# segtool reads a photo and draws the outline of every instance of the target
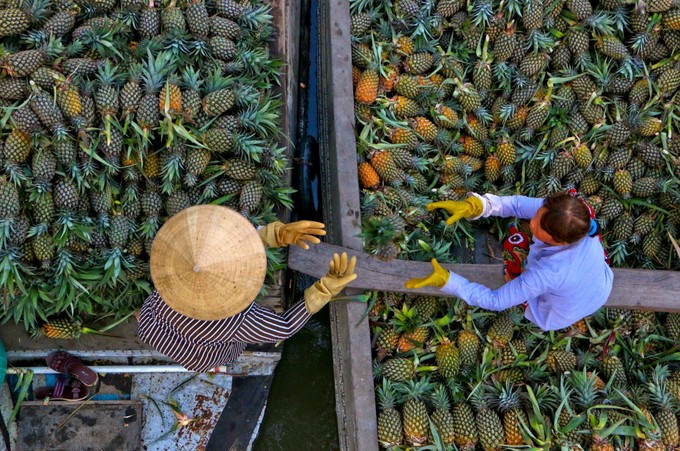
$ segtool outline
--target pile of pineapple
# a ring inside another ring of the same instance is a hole
[[[467,192],[544,196],[574,187],[596,211],[612,261],[618,266],[671,269],[679,266],[670,249],[668,233],[677,238],[680,224],[680,130],[678,97],[680,84],[680,4],[673,0],[351,0],[352,55],[359,179],[362,190],[363,235],[366,249],[383,259],[447,258],[449,241],[472,241],[470,223],[443,230],[440,217],[426,211],[424,205],[431,201],[465,198]],[[495,222],[480,223],[502,235],[506,226]]]
[[[274,219],[276,208],[290,206],[289,188],[284,186],[285,150],[279,146],[280,100],[273,90],[279,79],[281,61],[271,57],[267,46],[273,35],[271,7],[257,0],[234,1],[170,0],[160,4],[150,0],[0,0],[0,101],[3,113],[0,123],[0,283],[2,294],[0,317],[23,322],[28,328],[54,314],[80,315],[125,314],[138,307],[151,288],[148,265],[151,241],[165,220],[188,206],[212,202],[233,207],[258,225]]]
[[[387,449],[405,449],[432,444],[430,449],[497,450],[520,446],[544,450],[676,450],[680,445],[678,418],[680,411],[680,368],[677,351],[680,334],[680,314],[656,314],[652,312],[604,309],[564,330],[544,332],[522,319],[523,313],[520,307],[497,313],[471,308],[459,299],[377,292],[369,315],[374,346],[374,370],[380,446]]]

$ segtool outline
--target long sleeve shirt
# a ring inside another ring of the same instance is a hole
[[[158,351],[171,358],[189,370],[199,372],[204,372],[231,362],[244,352],[247,344],[262,343],[274,343],[290,337],[303,327],[312,316],[307,311],[302,300],[280,315],[253,302],[243,311],[233,316],[219,320],[200,320],[191,318],[181,314],[167,305],[155,290],[145,301],[140,312],[139,325],[139,337]]]
[[[451,272],[447,284],[440,290],[445,294],[458,296],[469,304],[489,310],[500,311],[527,302],[525,317],[543,330],[552,330],[564,328],[593,313],[605,304],[613,286],[613,273],[605,261],[602,245],[597,237],[585,237],[579,241],[567,245],[555,246],[544,243],[535,238],[525,262],[525,271],[515,279],[494,290],[480,284],[470,282],[466,278]],[[484,210],[481,217],[495,216],[531,219],[543,204],[544,199],[521,196],[507,196],[503,197],[487,194],[479,197],[483,200]]]

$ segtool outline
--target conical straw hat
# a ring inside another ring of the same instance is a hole
[[[253,225],[240,214],[228,208],[214,205],[202,205],[188,208],[171,217],[157,233],[152,246],[150,262],[151,276],[156,289],[165,302],[173,309],[184,315],[200,320],[214,320],[227,318],[244,310],[256,297],[264,281],[267,263],[263,242]]]

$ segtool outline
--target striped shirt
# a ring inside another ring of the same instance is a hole
[[[253,302],[244,311],[223,320],[197,320],[181,314],[169,307],[155,290],[145,301],[141,310],[139,322],[139,337],[158,351],[174,360],[189,370],[199,372],[204,372],[234,361],[245,349],[247,344],[264,343],[274,343],[290,337],[303,327],[311,317],[305,307],[304,301],[299,302],[280,315]]]

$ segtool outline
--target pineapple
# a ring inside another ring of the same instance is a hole
[[[387,327],[381,330],[376,341],[376,348],[379,352],[381,351],[387,354],[391,354],[395,349],[398,343],[399,337],[399,333],[395,329],[390,327]]]
[[[621,387],[625,387],[628,383],[623,364],[620,359],[616,356],[605,356],[602,360],[601,364],[605,377],[609,380],[613,380],[613,385]]]
[[[383,150],[372,153],[370,160],[371,165],[380,178],[388,183],[400,179],[402,175],[402,171],[398,167],[392,157],[390,150]]]
[[[143,67],[141,63],[133,63],[128,70],[128,80],[123,86],[120,91],[120,104],[123,118],[127,119],[135,112],[142,97],[142,90],[140,85]]]
[[[67,131],[64,122],[63,114],[48,93],[39,88],[31,81],[30,83],[33,90],[33,95],[30,101],[30,107],[43,125],[47,128],[52,131],[57,139],[66,135]]]
[[[655,367],[652,373],[652,380],[647,383],[647,387],[650,393],[651,404],[657,409],[654,416],[661,430],[661,439],[667,450],[674,448],[680,443],[680,436],[678,430],[678,421],[673,410],[674,404],[674,399],[667,386],[667,381],[669,374],[668,368],[660,365]]]
[[[0,219],[6,219],[13,218],[19,214],[20,210],[19,194],[15,185],[3,178],[4,179],[0,179]]]
[[[94,100],[105,127],[107,140],[107,144],[111,144],[111,129],[116,123],[116,119],[120,106],[119,100],[118,85],[121,75],[116,73],[118,69],[107,60],[104,65],[99,68],[97,77],[98,85]]]
[[[62,52],[63,48],[60,40],[52,37],[42,48],[21,51],[5,55],[0,61],[0,68],[4,69],[10,77],[18,78],[28,76],[57,56]]]
[[[159,96],[159,110],[163,115],[172,117],[180,113],[182,109],[182,94],[179,86],[179,80],[174,74],[166,78],[166,82],[161,89]]]
[[[403,358],[395,357],[383,362],[382,373],[385,378],[392,382],[403,382],[408,381],[414,377],[415,373],[415,369],[413,361],[408,358]]]
[[[490,406],[486,391],[485,386],[481,386],[472,396],[472,401],[477,410],[476,419],[476,424],[479,435],[479,441],[485,451],[495,451],[500,450],[505,441],[504,427],[497,413]]]
[[[436,429],[443,444],[449,446],[454,444],[455,438],[454,419],[450,409],[450,402],[445,387],[442,385],[437,385],[431,396],[431,403],[434,409],[431,415],[432,421]]]
[[[167,34],[169,32],[185,33],[187,28],[186,20],[183,12],[176,4],[176,0],[172,0],[161,12],[161,23],[163,31]]]
[[[158,93],[163,85],[164,75],[169,69],[171,54],[164,52],[160,52],[155,58],[149,53],[148,58],[143,67],[141,78],[144,84],[144,94],[138,103],[136,114],[136,120],[142,131],[142,137],[145,143],[148,138],[149,131],[158,126],[159,122],[159,100]]]
[[[500,348],[504,347],[512,338],[514,330],[514,323],[508,314],[504,313],[497,316],[487,332],[487,337],[494,346]]]
[[[455,403],[452,411],[454,435],[454,441],[458,449],[470,451],[474,450],[479,440],[478,429],[474,414],[472,409],[467,403],[459,401]]]
[[[203,38],[208,36],[210,31],[210,19],[204,0],[188,0],[186,8],[186,17],[187,25],[191,33],[199,37]]]
[[[503,415],[503,427],[505,434],[505,444],[511,446],[518,446],[526,443],[522,434],[522,424],[529,425],[528,419],[525,413],[522,409],[521,402],[516,388],[511,384],[507,382],[504,384],[497,384],[494,388],[494,395],[493,404],[497,406]]]
[[[456,342],[459,350],[461,365],[470,367],[475,365],[478,357],[480,346],[480,341],[477,335],[472,330],[464,329],[459,332]]]
[[[455,377],[458,372],[460,364],[460,358],[459,351],[455,345],[449,339],[444,337],[441,341],[436,350],[435,355],[439,373],[446,379]]]
[[[496,152],[496,156],[501,165],[501,166],[505,166],[514,164],[516,157],[516,153],[514,145],[507,137],[503,137],[497,146]]]
[[[402,409],[404,438],[406,443],[415,446],[420,446],[427,443],[430,419],[428,413],[426,405],[424,401],[431,390],[432,385],[427,378],[416,381],[409,381],[405,384],[399,387],[406,400]]]
[[[34,331],[32,335],[35,336],[44,336],[48,338],[59,339],[78,339],[84,331],[90,331],[86,328],[83,328],[81,322],[75,319],[61,318],[53,318],[43,324]]]
[[[362,188],[371,189],[377,188],[380,183],[380,178],[378,174],[373,167],[369,162],[364,161],[358,164],[358,170],[359,180]]]
[[[142,38],[150,39],[160,34],[160,20],[158,11],[155,6],[154,0],[149,0],[148,2],[139,14],[137,24],[137,29]]]
[[[400,401],[400,396],[387,379],[383,379],[383,384],[375,390],[378,400],[379,411],[377,422],[378,439],[382,447],[389,448],[402,445],[403,435],[403,427],[400,413],[396,409],[396,403]]]
[[[243,186],[240,193],[239,202],[239,206],[243,214],[251,214],[258,209],[262,201],[264,190],[263,186],[257,181],[247,181]]]
[[[18,128],[14,128],[7,137],[4,147],[4,156],[9,163],[19,164],[25,162],[29,155],[31,148],[31,139],[28,133],[23,131]]]
[[[571,351],[558,350],[554,351],[550,351],[547,356],[546,363],[549,370],[554,373],[560,373],[570,371],[575,368],[577,363],[575,354]]]

